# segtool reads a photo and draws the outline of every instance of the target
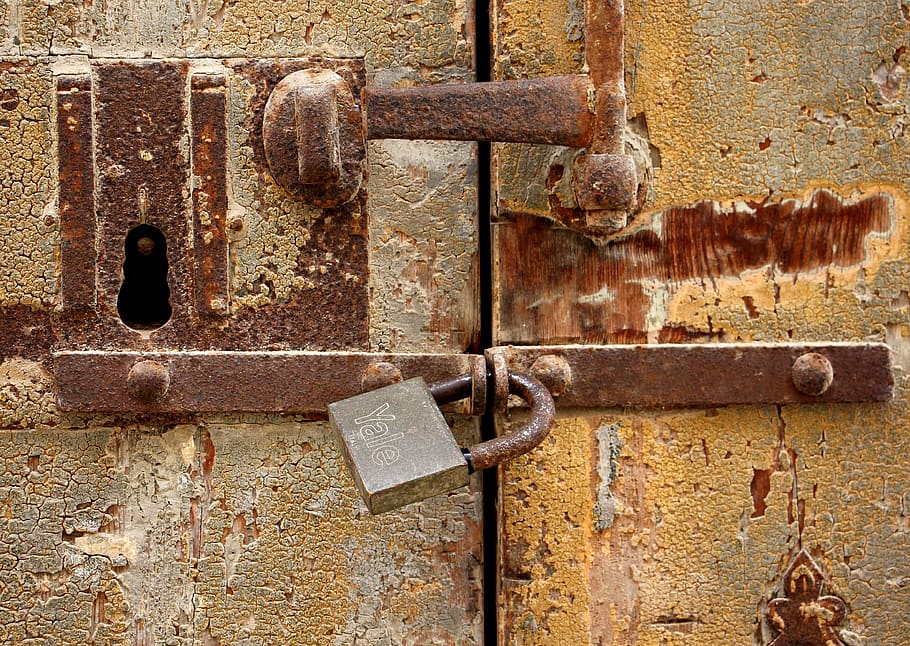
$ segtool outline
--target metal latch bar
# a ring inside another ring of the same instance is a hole
[[[485,383],[486,369],[483,356],[463,354],[392,354],[357,352],[320,352],[286,351],[262,352],[225,351],[149,352],[62,351],[54,354],[59,406],[65,411],[123,413],[265,412],[297,414],[314,419],[325,419],[328,404],[404,378],[423,376],[428,382],[441,381],[465,374],[475,375],[474,383],[480,386]],[[456,413],[476,414],[483,409],[485,392],[477,392],[471,398],[451,404],[449,410]]]
[[[638,345],[512,346],[493,348],[487,351],[488,358],[499,354],[505,361],[491,361],[492,365],[505,363],[509,369],[527,371],[552,389],[559,408],[599,408],[622,407],[662,408],[722,406],[732,404],[779,404],[819,402],[833,403],[889,401],[892,397],[893,382],[890,347],[880,343],[831,343],[775,344],[750,343],[746,344],[670,344]],[[824,384],[819,394],[809,394],[816,383]],[[820,355],[821,362],[797,360]],[[798,384],[807,392],[800,392]]]
[[[889,347],[879,343],[819,343],[815,344],[675,344],[591,346],[510,346],[487,349],[486,358],[469,354],[403,354],[356,352],[234,352],[226,351],[148,352],[65,351],[54,353],[59,404],[64,411],[126,413],[268,412],[296,414],[324,420],[328,404],[407,377],[422,376],[431,383],[469,374],[473,385],[472,398],[452,404],[451,412],[476,415],[486,409],[487,365],[491,367],[494,394],[499,383],[508,383],[504,370],[526,371],[551,389],[560,408],[640,407],[645,408],[706,407],[733,404],[784,404],[806,402],[878,402],[891,400],[893,385]]]

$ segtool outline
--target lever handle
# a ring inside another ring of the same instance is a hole
[[[625,123],[625,101],[621,90],[596,89],[586,74],[526,80],[442,85],[402,89],[366,88],[361,93],[359,107],[347,82],[335,72],[324,70],[302,70],[286,76],[274,89],[266,105],[263,123],[263,138],[267,162],[276,181],[289,192],[319,207],[337,207],[355,198],[362,182],[366,140],[387,138],[483,141],[552,144],[581,148],[591,147],[595,126],[605,129],[612,144],[611,149],[580,157],[574,180],[579,206],[586,209],[627,211],[635,201],[638,185],[636,169],[630,157],[622,154],[621,134]]]

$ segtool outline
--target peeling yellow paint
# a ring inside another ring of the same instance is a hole
[[[505,644],[768,645],[778,633],[765,621],[765,604],[778,593],[784,570],[799,548],[808,549],[827,573],[827,593],[843,597],[850,611],[838,633],[846,644],[904,642],[902,627],[910,600],[906,591],[908,534],[903,520],[908,469],[905,463],[907,332],[910,327],[908,212],[907,79],[894,70],[905,65],[910,23],[897,5],[883,2],[845,3],[824,0],[763,6],[714,0],[626,1],[626,74],[630,116],[647,135],[655,162],[651,201],[636,226],[660,234],[658,215],[667,208],[709,200],[723,202],[804,199],[819,187],[834,191],[847,200],[879,192],[893,197],[893,228],[866,236],[862,260],[851,266],[828,265],[790,275],[771,265],[730,276],[700,277],[673,282],[648,277],[648,338],[655,342],[664,326],[678,327],[715,341],[888,341],[894,352],[899,394],[891,404],[727,408],[707,411],[602,413],[562,420],[554,433],[578,433],[573,450],[587,438],[600,448],[589,450],[590,463],[575,462],[576,454],[530,456],[536,471],[526,476],[524,463],[503,470],[501,550],[504,556],[500,629]],[[506,208],[546,216],[550,206],[537,182],[551,160],[500,158],[504,166]],[[587,597],[590,616],[577,627],[540,629],[530,608],[565,611],[556,601],[569,592]],[[578,545],[546,542],[563,517],[565,489],[572,487],[572,505],[587,505],[595,518]],[[516,586],[508,577],[512,551],[524,554],[530,579]],[[580,553],[591,556],[582,583],[568,562]],[[500,37],[497,56],[507,61],[523,48]],[[501,13],[533,11],[532,3],[513,2]],[[547,507],[529,505],[528,500],[547,500]],[[559,551],[533,551],[541,543]]]

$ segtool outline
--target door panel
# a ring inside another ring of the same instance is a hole
[[[62,413],[56,406],[52,350],[375,350],[464,353],[478,338],[476,164],[473,144],[384,141],[369,145],[367,184],[354,203],[325,212],[294,200],[274,183],[265,167],[255,110],[261,108],[272,73],[291,58],[353,59],[370,85],[397,86],[473,80],[470,11],[462,2],[435,2],[390,6],[380,3],[5,3],[0,70],[0,156],[0,235],[0,455],[0,643],[66,644],[373,644],[480,643],[482,632],[481,497],[476,477],[469,488],[381,517],[369,517],[343,465],[327,424],[296,417],[254,414],[131,416]],[[136,332],[120,323],[116,303],[126,230],[148,221],[167,233],[173,319],[158,331]],[[156,73],[143,86],[119,88],[101,71],[163,61],[178,81],[163,89]],[[220,218],[227,265],[195,273],[193,249],[208,249],[207,227]],[[225,117],[211,124],[212,110],[189,101],[220,89],[188,80],[194,74],[224,77]],[[87,101],[57,99],[57,80],[82,73],[95,87]],[[210,317],[194,283],[207,276],[220,279],[228,291]],[[141,143],[170,128],[160,143],[177,169],[167,187],[151,181],[167,162]],[[476,423],[457,419],[456,434],[465,446],[477,440]],[[227,148],[221,185],[216,167],[219,141]],[[179,108],[143,108],[143,102],[167,99]],[[135,137],[119,122],[135,118]],[[63,292],[89,309],[70,308]],[[80,289],[98,274],[97,290]],[[160,208],[162,190],[174,208]],[[60,250],[76,241],[77,254]],[[86,219],[71,223],[81,208]]]
[[[651,164],[648,202],[626,230],[606,242],[561,229],[565,159],[558,150],[534,156],[504,145],[494,155],[496,187],[494,337],[496,344],[821,341],[887,340],[894,353],[899,387],[891,404],[746,407],[671,412],[605,411],[578,416],[567,410],[543,448],[501,470],[499,639],[505,644],[770,644],[780,633],[767,614],[770,600],[785,597],[784,576],[804,549],[822,571],[824,593],[844,600],[845,618],[829,629],[842,643],[901,644],[908,597],[899,583],[907,574],[903,520],[907,477],[905,383],[908,266],[905,55],[910,24],[896,5],[879,1],[850,6],[837,2],[779,3],[767,6],[699,0],[656,3],[625,2],[625,56],[629,127],[627,151],[644,150]],[[569,26],[565,4],[510,1],[496,4],[495,61],[502,77],[537,76],[542,62],[569,66],[579,61],[550,62],[575,40],[567,27],[562,42],[530,55],[521,47],[541,24]]]

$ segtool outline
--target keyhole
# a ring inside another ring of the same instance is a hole
[[[167,281],[168,265],[166,253],[166,240],[162,232],[155,227],[146,224],[142,224],[130,231],[125,239],[125,258],[123,266],[123,282],[118,296],[117,307],[121,320],[129,327],[139,330],[150,330],[158,328],[165,324],[171,317],[172,309],[169,302],[170,292]]]

